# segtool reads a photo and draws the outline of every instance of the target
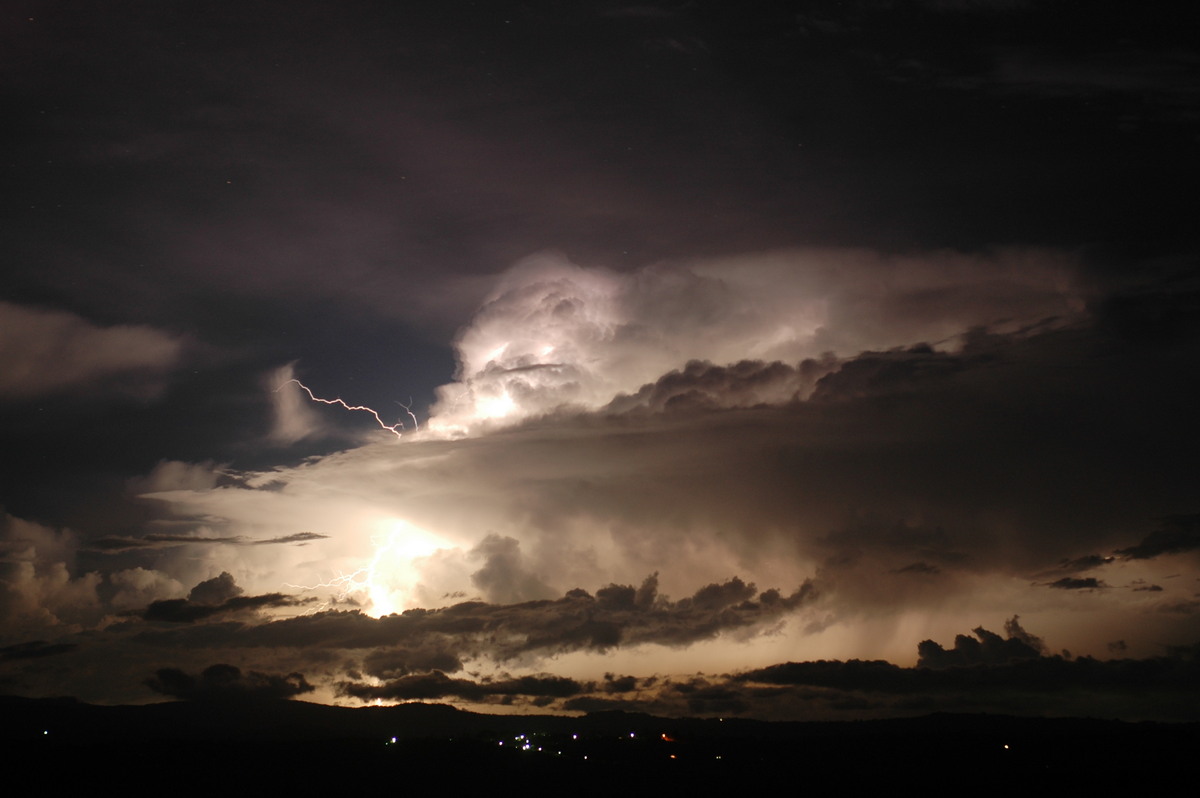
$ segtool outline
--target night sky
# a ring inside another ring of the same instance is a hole
[[[847,0],[843,2],[246,2],[17,2],[0,11],[0,187],[0,693],[116,704],[243,695],[345,704],[429,700],[489,711],[561,712],[603,709],[784,719],[849,719],[951,710],[1195,720],[1200,672],[1200,428],[1193,379],[1200,365],[1200,278],[1195,186],[1200,185],[1200,12],[1057,0]]]

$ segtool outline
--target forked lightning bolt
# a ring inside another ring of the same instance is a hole
[[[330,588],[338,590],[336,601],[346,601],[354,592],[369,591],[371,575],[369,567],[365,567],[347,575],[340,575],[329,581],[319,583],[315,585],[301,585],[285,582],[284,586],[305,591],[311,591],[323,588]],[[326,601],[316,606],[316,608],[305,613],[306,614],[321,612],[330,608],[332,602]]]
[[[306,392],[312,401],[330,405],[338,405],[348,410],[366,412],[371,414],[381,428],[390,432],[398,438],[402,437],[400,431],[404,426],[403,422],[398,422],[392,425],[386,424],[375,409],[365,406],[354,406],[350,405],[340,398],[328,399],[317,397],[311,389],[293,377],[274,390],[278,391],[290,383],[294,383]],[[417,429],[417,420],[411,409],[411,399],[409,405],[401,404],[409,416],[413,420],[414,430]]]

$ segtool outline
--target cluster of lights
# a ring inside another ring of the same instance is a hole
[[[563,756],[563,751],[557,747],[550,748],[546,745],[538,745],[538,739],[558,736],[544,733],[520,733],[509,739],[502,739],[497,741],[497,746],[502,748],[507,747],[511,750],[534,753],[547,753],[556,756]],[[641,741],[647,738],[639,738],[636,732],[632,731],[627,734],[617,735],[616,741]],[[661,733],[657,739],[667,743],[676,743],[676,739],[665,733]],[[570,740],[578,743],[581,739],[579,733],[571,733]],[[589,755],[581,753],[580,758],[588,761]],[[671,753],[668,758],[672,760],[677,759],[677,754]]]
[[[525,751],[545,752],[543,746],[537,746],[534,739],[537,735],[518,734],[514,737],[512,742],[517,749]],[[557,750],[552,753],[558,756],[562,755],[562,750]],[[504,746],[505,740],[499,740],[498,746]],[[577,739],[577,735],[573,735],[573,739]]]

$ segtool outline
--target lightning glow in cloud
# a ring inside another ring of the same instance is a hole
[[[287,586],[308,591],[333,588],[337,601],[367,602],[363,611],[374,618],[400,612],[414,605],[415,589],[419,580],[418,562],[440,550],[453,547],[448,541],[402,520],[393,520],[387,524],[387,530],[372,537],[373,554],[367,564],[351,573],[342,575],[322,583],[308,586],[292,585]]]
[[[459,437],[569,407],[593,411],[696,359],[722,366],[749,359],[793,364],[831,352],[843,357],[922,342],[953,347],[958,337],[975,327],[1036,322],[1051,316],[1066,317],[1084,308],[1070,258],[1053,252],[1017,251],[978,255],[944,252],[917,258],[890,258],[864,250],[795,250],[681,265],[657,266],[630,273],[579,267],[552,253],[530,257],[510,270],[458,338],[458,382],[441,388],[427,427],[436,433]]]

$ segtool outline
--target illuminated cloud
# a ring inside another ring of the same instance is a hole
[[[186,590],[180,582],[156,570],[135,567],[130,569],[113,572],[108,575],[107,580],[114,592],[109,600],[112,609],[118,612],[126,612],[142,609],[156,600],[180,598]]]
[[[142,494],[173,490],[206,490],[215,487],[220,473],[220,468],[211,461],[199,463],[189,463],[173,460],[161,460],[147,476],[129,480],[128,487],[132,494]]]
[[[102,606],[96,590],[103,577],[95,572],[78,575],[73,573],[76,536],[68,530],[57,530],[0,513],[0,641],[20,642],[45,635],[60,634],[92,626],[101,618]]]
[[[1161,507],[1155,495],[1183,495],[1186,479],[1167,462],[1155,470],[1156,494],[1138,490],[1147,468],[1104,444],[1105,436],[1135,439],[1147,450],[1172,439],[1180,408],[1161,385],[1175,379],[1110,334],[1111,305],[1087,305],[1070,258],[1041,250],[887,258],[858,250],[789,252],[619,274],[543,256],[515,267],[458,339],[462,381],[445,389],[427,430],[398,440],[382,432],[359,447],[260,472],[228,473],[218,484],[184,483],[151,495],[172,511],[171,531],[99,541],[114,551],[172,545],[175,578],[186,585],[227,569],[254,596],[288,594],[377,617],[407,610],[442,611],[469,599],[491,608],[551,599],[580,586],[627,583],[631,574],[655,573],[661,594],[691,596],[703,583],[724,584],[732,571],[763,585],[811,584],[814,598],[776,616],[791,635],[818,640],[823,652],[844,652],[863,617],[940,618],[941,629],[999,601],[1022,615],[1046,610],[1030,583],[1079,588],[1100,580],[1072,575],[1115,562],[1091,552],[1116,550]],[[423,633],[402,650],[370,657],[406,671],[426,662],[448,673],[471,657],[510,658],[516,649],[544,656],[554,647],[440,645]],[[1095,650],[1146,607],[1154,591],[1140,591],[1141,604],[1108,606],[1109,624],[1078,628],[1065,638],[1074,649]],[[1121,578],[1162,585],[1165,574],[1152,565]],[[643,638],[626,629],[621,645],[670,640],[667,627]],[[1128,492],[1107,489],[1095,474],[1129,474]],[[504,415],[489,416],[484,396],[503,397]],[[1162,605],[1179,606],[1188,596],[1168,588]],[[1163,630],[1184,615],[1179,609],[1151,624]],[[895,638],[887,650],[895,657],[912,644]],[[1114,371],[1139,390],[1111,387]],[[208,552],[204,571],[193,564],[202,546]]]
[[[696,360],[722,367],[746,361],[795,363],[830,353],[847,358],[867,349],[887,349],[924,342],[953,349],[970,329],[1004,324],[1010,327],[1077,315],[1084,307],[1084,293],[1076,282],[1073,258],[1048,250],[1010,250],[984,256],[942,252],[916,257],[886,257],[867,250],[789,250],[624,272],[579,267],[552,253],[529,258],[509,271],[456,341],[459,358],[458,382],[441,388],[429,428],[451,433],[514,422],[565,407],[596,409]],[[786,400],[807,386],[797,377],[793,391],[778,386],[765,400]]]
[[[289,444],[319,433],[322,428],[319,417],[313,408],[313,404],[307,395],[298,390],[291,389],[289,385],[295,378],[294,364],[288,364],[273,371],[264,378],[263,383],[270,396],[273,410],[273,425],[270,434],[270,439],[278,443]]]
[[[166,372],[178,364],[184,349],[180,340],[153,328],[139,325],[98,326],[70,312],[27,307],[0,300],[0,399],[26,399],[84,389],[96,392],[98,396],[111,395],[152,396],[160,390]]]

